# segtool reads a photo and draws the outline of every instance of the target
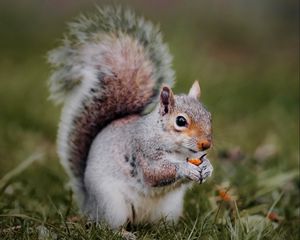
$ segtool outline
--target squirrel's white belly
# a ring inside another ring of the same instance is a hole
[[[133,221],[134,223],[149,222],[154,222],[164,218],[169,221],[173,221],[176,222],[182,214],[183,207],[183,203],[184,195],[189,184],[185,185],[182,185],[179,187],[171,189],[163,194],[156,196],[154,192],[152,197],[146,196],[139,196],[132,201],[133,205],[131,210],[136,212]],[[153,191],[157,192],[156,190]]]

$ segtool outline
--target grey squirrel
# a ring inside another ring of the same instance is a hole
[[[151,23],[135,15],[132,11],[119,8],[109,7],[97,9],[95,16],[81,16],[69,25],[69,30],[64,39],[61,46],[49,52],[48,59],[53,71],[49,82],[52,99],[63,105],[57,140],[59,157],[71,179],[73,189],[78,199],[81,210],[91,219],[97,222],[104,221],[112,228],[118,228],[127,223],[155,222],[163,217],[168,221],[177,221],[182,214],[184,194],[192,182],[203,182],[212,174],[213,168],[205,154],[211,143],[211,115],[199,101],[200,87],[197,81],[192,86],[188,95],[174,95],[170,87],[173,83],[174,73],[171,67],[171,58],[167,46],[163,43],[159,29]],[[202,163],[198,167],[186,160],[192,158],[201,159]]]

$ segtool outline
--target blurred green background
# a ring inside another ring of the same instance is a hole
[[[142,15],[159,25],[174,57],[174,68],[176,72],[176,81],[175,92],[187,92],[193,81],[199,79],[202,91],[202,100],[213,115],[214,139],[214,146],[209,155],[216,170],[210,182],[202,187],[196,187],[188,194],[186,203],[187,215],[191,215],[191,219],[195,219],[192,207],[197,206],[196,214],[216,210],[218,193],[218,186],[229,184],[234,191],[240,211],[258,206],[266,206],[248,214],[265,216],[272,205],[276,203],[272,209],[278,218],[276,222],[283,231],[296,231],[299,220],[299,95],[299,2],[291,0],[248,1],[244,0],[185,1],[175,0],[156,1],[122,1],[123,5],[129,6]],[[62,187],[67,183],[67,178],[57,158],[55,142],[57,127],[59,120],[60,108],[48,101],[47,79],[49,75],[49,67],[46,62],[46,52],[58,45],[60,39],[66,29],[66,22],[71,20],[80,13],[93,11],[96,3],[102,5],[103,1],[44,0],[22,1],[0,1],[0,179],[4,177],[0,182],[0,214],[25,214],[39,217],[45,221],[55,222],[55,217],[58,211],[64,212],[69,206],[68,192]],[[8,174],[36,152],[43,153],[42,161],[31,165],[26,170],[7,178]],[[7,228],[24,224],[20,219],[0,217],[0,228]],[[72,211],[75,215],[77,211],[73,203]],[[33,225],[29,220],[28,227]],[[230,212],[230,206],[226,209]]]

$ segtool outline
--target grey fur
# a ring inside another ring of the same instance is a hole
[[[211,137],[211,115],[195,97],[198,91],[192,91],[191,96],[174,96],[171,89],[165,85],[165,94],[158,105],[159,91],[163,84],[173,85],[174,73],[171,67],[171,57],[158,29],[149,22],[137,17],[129,10],[108,7],[103,9],[97,9],[96,14],[91,16],[83,15],[69,25],[69,30],[64,39],[62,45],[49,53],[49,61],[54,69],[50,79],[51,98],[57,102],[64,102],[58,135],[58,152],[61,160],[72,181],[72,186],[78,199],[81,210],[95,221],[105,221],[113,228],[117,228],[129,221],[135,223],[156,221],[163,217],[171,221],[177,221],[182,212],[184,191],[188,188],[190,180],[200,183],[212,174],[213,169],[207,158],[199,167],[185,161],[192,155],[198,158],[204,153],[200,151],[198,141]],[[192,131],[186,133],[174,130],[177,114],[185,114],[192,123]]]
[[[61,46],[49,52],[48,59],[53,68],[53,73],[49,80],[51,94],[51,98],[59,103],[63,101],[70,91],[80,84],[83,79],[80,69],[85,67],[86,62],[84,56],[80,55],[80,50],[83,45],[96,43],[101,41],[102,36],[106,34],[113,33],[118,36],[125,34],[137,40],[144,48],[146,53],[151,61],[155,66],[155,71],[153,71],[153,79],[158,82],[155,88],[158,91],[162,83],[166,83],[171,87],[174,79],[174,71],[170,68],[171,64],[172,58],[169,52],[167,45],[162,42],[162,36],[158,27],[141,17],[137,17],[130,9],[123,9],[120,7],[106,7],[104,8],[97,8],[96,14],[90,15],[82,15],[74,21],[68,24],[69,30],[64,36]]]
[[[186,157],[192,155],[181,142],[184,138],[180,133],[165,131],[163,126],[174,117],[168,114],[161,116],[159,106],[151,113],[126,124],[120,124],[118,120],[109,125],[97,135],[92,145],[89,156],[84,181],[86,188],[82,209],[90,218],[96,221],[105,221],[113,228],[121,227],[128,220],[133,223],[150,222],[158,221],[162,216],[171,221],[177,221],[182,212],[184,194],[191,180],[195,182],[202,183],[212,174],[213,168],[208,159],[204,158],[201,166],[196,166],[186,162]],[[201,104],[195,102],[194,108],[189,109],[198,120],[198,113],[205,111],[204,118],[200,120],[199,124],[205,123],[208,114]],[[175,107],[183,109],[182,100],[189,97],[176,98]],[[135,210],[135,217],[132,217],[132,205]],[[135,175],[131,173],[134,166]],[[204,153],[198,152],[198,157]]]

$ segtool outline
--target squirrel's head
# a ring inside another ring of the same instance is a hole
[[[163,87],[160,93],[160,116],[164,132],[171,136],[167,139],[172,139],[173,147],[174,150],[181,153],[194,154],[198,152],[207,150],[211,146],[212,138],[211,115],[200,102],[199,99],[201,93],[199,84],[196,80],[187,95],[181,95],[175,96],[170,88],[166,86]]]

